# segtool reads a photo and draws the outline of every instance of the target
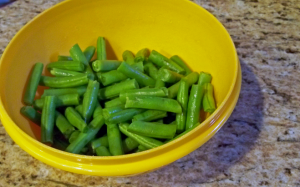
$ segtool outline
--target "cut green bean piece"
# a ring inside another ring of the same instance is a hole
[[[26,105],[32,105],[36,94],[37,88],[39,84],[41,77],[42,72],[43,70],[43,66],[45,66],[41,63],[36,63],[33,68],[25,90],[25,94],[24,95],[23,100]]]
[[[136,61],[134,62],[144,62],[148,57],[150,53],[149,49],[147,48],[143,48],[145,49],[140,49],[142,50],[138,51],[134,60]]]
[[[75,107],[75,109],[79,114],[82,114],[82,104],[78,105]]]
[[[146,146],[140,145],[139,144],[137,152],[140,152],[148,150],[148,148],[144,147]]]
[[[112,155],[107,148],[108,147],[101,146],[99,147],[95,150],[97,156],[112,156]]]
[[[97,75],[99,81],[105,86],[111,85],[111,84],[119,82],[127,79],[128,77],[126,76],[122,73],[116,70],[111,70],[113,71],[106,72],[102,73],[104,72],[98,72]]]
[[[177,134],[178,133],[180,133],[184,131],[185,129],[187,114],[188,96],[189,98],[188,92],[189,94],[189,86],[187,82],[183,79],[182,78],[180,82],[179,89],[177,99],[182,108],[182,113],[176,114]]]
[[[140,86],[154,86],[156,81],[147,75],[133,68],[128,64],[126,62],[122,62],[120,66],[119,66],[117,70],[121,72],[126,76],[130,78],[134,79],[138,82]]]
[[[189,86],[190,88],[190,86],[198,81],[199,75],[197,72],[194,72],[190,74],[183,78],[187,81],[187,82]],[[177,95],[179,87],[179,82],[177,82],[177,83],[168,88],[169,92],[169,96],[167,97],[171,98],[175,98]]]
[[[42,98],[46,96],[52,95],[53,96],[57,96],[69,94],[79,94],[79,96],[82,96],[86,91],[87,86],[82,86],[74,88],[69,88],[53,89],[45,89],[43,94],[42,97]]]
[[[85,85],[88,83],[88,76],[84,74],[85,75],[81,75],[69,77],[55,77],[41,76],[40,82],[39,83],[40,85],[55,88],[67,88],[80,86]]]
[[[202,86],[207,83],[210,83],[212,78],[212,76],[211,75],[207,73],[201,72],[199,76],[199,79],[198,84]]]
[[[104,123],[104,121],[102,120],[98,120],[98,121],[99,122],[92,125],[89,124],[89,125],[86,132],[81,132],[77,138],[67,147],[66,151],[72,153],[78,154],[90,141],[94,139],[96,135],[99,131],[103,125]],[[95,119],[91,122],[92,124],[94,120],[96,120],[98,119]],[[101,115],[100,117],[102,117]]]
[[[103,113],[103,117],[106,119],[107,119],[113,114],[121,111],[125,109],[125,105],[123,103],[122,105],[114,106],[115,107],[104,108],[102,112]]]
[[[62,69],[54,68],[50,70],[50,74],[57,77],[70,77],[75,76],[82,75],[84,74],[79,72],[67,70]]]
[[[155,84],[155,88],[160,88],[165,87],[165,82],[160,79],[157,79]]]
[[[90,127],[95,127],[96,128],[99,123],[103,124],[105,121],[103,116],[101,115],[98,116],[92,120],[89,124]]]
[[[135,59],[134,54],[130,51],[127,50],[123,52],[122,56],[124,61],[130,65],[132,65],[136,62],[134,62]]]
[[[120,124],[119,127],[121,132],[127,136],[130,137],[135,140],[141,145],[142,145],[148,149],[150,149],[163,145],[163,142],[160,141],[153,138],[143,136],[132,133],[128,131],[129,124]]]
[[[76,61],[59,61],[55,62],[52,62],[47,65],[47,69],[50,70],[54,68],[58,69],[67,70],[78,72],[83,72],[85,68],[84,64],[82,62]]]
[[[166,111],[156,110],[148,110],[140,114],[136,115],[133,117],[133,121],[145,121],[147,122],[159,119],[166,117],[167,117],[167,113]]]
[[[89,122],[91,117],[92,117],[94,111],[97,103],[98,102],[97,98],[99,89],[99,82],[90,80],[88,84],[87,90],[83,97],[82,108],[82,113],[83,119],[87,122]]]
[[[87,130],[87,125],[84,120],[83,120],[81,116],[75,109],[71,107],[67,107],[65,111],[65,115],[68,120],[69,121],[71,125],[75,126],[76,128],[82,132],[86,132]]]
[[[73,61],[72,57],[70,56],[58,55],[58,60],[56,61]]]
[[[158,69],[152,64],[154,63],[148,62],[147,62],[144,67],[147,74],[152,78],[156,80],[158,79]]]
[[[177,135],[172,139],[166,141],[163,143],[167,143],[172,141],[178,138],[179,138],[184,135],[188,133],[193,130],[193,129],[199,125],[199,123],[196,124],[191,128],[187,130],[186,130],[183,132]]]
[[[139,146],[139,143],[137,141],[130,137],[127,137],[124,141],[123,139],[122,145],[124,153],[128,153],[133,150]]]
[[[75,129],[62,114],[56,111],[56,118],[55,122],[56,126],[59,130],[64,136],[64,137],[68,139],[72,133],[72,132],[76,130]]]
[[[149,56],[149,60],[155,64],[159,67],[166,67],[176,72],[181,74],[185,74],[185,70],[177,64],[171,60],[154,50],[153,49]]]
[[[74,130],[76,131],[73,131],[69,138],[69,143],[71,143],[75,141],[81,132],[78,130]]]
[[[191,89],[191,90],[188,103],[187,115],[186,126],[186,130],[187,130],[194,127],[194,125],[195,125],[201,121],[200,116],[200,108],[204,92],[203,86],[197,85],[193,85]]]
[[[168,89],[164,87],[162,88],[154,88],[142,89],[138,89],[122,91],[119,96],[121,101],[124,103],[126,102],[126,98],[128,97],[143,96],[148,96],[163,97],[167,97],[168,95]]]
[[[170,70],[163,67],[159,69],[158,73],[158,77],[163,81],[169,83],[175,83],[179,81],[180,81],[180,79],[184,77],[184,76],[175,72]]]
[[[113,98],[119,96],[120,92],[126,90],[135,89],[139,88],[139,86],[136,80],[134,79],[130,80],[128,80],[103,88],[99,90],[98,97],[99,100],[103,100]]]
[[[119,97],[116,98],[106,102],[105,102],[104,106],[105,104],[105,108],[113,107],[116,106],[120,105],[124,105],[124,104],[120,99]]]
[[[98,101],[97,100],[96,105],[93,115],[93,118],[96,118],[97,116],[102,115],[103,110],[101,105],[100,105]]]
[[[41,117],[41,141],[44,143],[53,143],[53,133],[55,118],[56,100],[55,102],[56,98],[55,96],[46,96],[45,98],[45,102],[43,107],[43,111]]]
[[[23,106],[20,110],[21,114],[28,118],[31,121],[38,125],[42,124],[41,123],[41,114],[35,110],[32,106]]]
[[[121,65],[122,61],[112,60],[97,60],[92,63],[92,67],[95,72],[105,72],[113,70],[115,70]]]
[[[105,60],[107,59],[106,48],[106,42],[104,37],[99,37],[97,41],[97,59],[100,60]]]
[[[101,137],[92,141],[91,143],[91,147],[94,153],[95,153],[95,151],[98,147],[103,146],[108,147],[108,139],[107,135],[105,135]]]
[[[121,134],[119,128],[117,124],[111,124],[107,125],[107,133],[109,149],[110,153],[114,156],[121,155],[125,154],[124,153],[123,149],[122,144]]]
[[[185,75],[187,75],[191,73],[192,73],[192,71],[187,65],[179,56],[175,55],[173,56],[169,59],[176,63],[186,71]]]
[[[82,63],[87,66],[88,65],[88,61],[85,56],[78,44],[75,44],[69,51],[70,55],[74,61],[77,61]]]
[[[56,107],[68,106],[75,105],[79,105],[80,101],[79,94],[67,94],[63,95],[57,96],[56,101]],[[43,97],[43,98],[35,100],[33,105],[35,109],[41,110],[43,108],[45,100],[45,97]]]
[[[121,111],[120,111],[110,115],[108,119],[107,118],[106,122],[112,124],[116,124],[126,122],[132,119],[133,117],[134,116],[145,111],[146,110],[140,109],[126,109]]]
[[[88,77],[90,80],[95,80],[95,75],[90,65],[91,64],[87,65],[85,71],[82,73],[85,73]]]
[[[203,108],[205,112],[209,112],[210,114],[214,112],[216,110],[215,99],[214,101],[213,90],[213,85],[209,83],[205,83],[207,84],[204,84],[204,89],[205,91],[203,99]]]
[[[163,124],[159,124],[150,122],[139,121],[135,121],[131,123],[128,128],[128,131],[136,134],[148,137],[166,139],[172,139],[174,136],[176,132],[176,129],[177,125],[172,125],[168,124],[168,125]]]
[[[94,46],[90,46],[86,48],[83,53],[84,53],[84,55],[89,63],[94,55],[96,48]]]
[[[176,113],[181,113],[182,111],[182,109],[179,103],[175,100],[167,98],[155,97],[139,96],[135,96],[137,97],[127,97],[125,108],[139,108],[150,109],[166,111]]]

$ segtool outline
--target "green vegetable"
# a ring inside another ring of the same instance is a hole
[[[69,88],[53,89],[45,89],[43,94],[42,97],[49,96],[49,95],[56,96],[64,95],[69,94],[79,94],[79,96],[82,96],[86,91],[87,86],[79,86],[81,87]]]
[[[199,79],[198,84],[202,86],[207,83],[210,83],[212,78],[212,76],[211,75],[207,73],[201,72],[199,76]]]
[[[156,80],[158,79],[158,69],[152,64],[154,63],[148,62],[147,62],[144,67],[147,74],[152,78]]]
[[[128,137],[124,140],[123,139],[122,145],[124,153],[128,153],[133,150],[139,146],[139,143],[132,138]]]
[[[124,103],[126,102],[126,98],[128,97],[143,96],[150,96],[163,97],[167,97],[168,95],[168,89],[164,87],[162,88],[156,88],[140,89],[126,90],[121,92],[119,96],[121,101]]]
[[[148,110],[140,114],[138,114],[133,117],[133,121],[151,121],[166,117],[167,117],[167,113],[166,111],[156,110]]]
[[[54,68],[56,69],[67,70],[71,71],[80,72],[84,71],[85,67],[83,63],[78,61],[59,61],[55,62],[52,62],[47,65],[47,69],[50,70]]]
[[[74,105],[78,105],[80,102],[79,94],[64,94],[66,95],[61,95],[56,97],[56,107],[69,106]],[[35,100],[33,105],[35,109],[42,110],[45,101],[45,97],[43,97],[43,98]]]
[[[78,130],[74,130],[76,131],[73,131],[69,138],[69,143],[71,143],[75,141],[81,132]]]
[[[181,113],[182,111],[182,109],[179,103],[175,100],[167,98],[155,97],[139,96],[135,96],[137,97],[127,97],[125,108],[137,108],[150,109],[166,111],[176,113]]]
[[[84,120],[83,120],[81,116],[75,109],[71,107],[67,107],[65,111],[65,115],[68,120],[69,121],[71,125],[75,126],[76,128],[82,132],[86,132],[87,130],[87,125]]]
[[[176,63],[186,71],[185,75],[187,75],[191,73],[192,73],[192,71],[187,65],[179,56],[175,55],[173,56],[169,59]]]
[[[108,147],[108,139],[107,135],[105,135],[101,137],[92,141],[91,143],[91,147],[93,151],[94,153],[98,147],[103,146]]]
[[[214,112],[216,110],[214,97],[213,94],[213,88],[212,84],[208,83],[204,84],[204,89],[205,91],[203,99],[203,108],[205,112],[209,112],[210,114]]]
[[[105,102],[104,106],[105,104],[105,108],[106,108],[112,107],[120,105],[124,105],[123,102],[122,103],[119,97],[116,98],[106,102]]]
[[[166,139],[172,139],[174,136],[176,132],[176,129],[177,125],[172,125],[168,124],[168,125],[152,122],[135,121],[131,123],[128,128],[128,131],[136,134],[148,137]]]
[[[107,108],[104,108],[102,112],[103,113],[103,117],[106,119],[108,119],[112,114],[116,113],[125,109],[124,103],[123,105],[120,105]]]
[[[56,105],[55,107],[56,101],[56,97],[54,96],[46,96],[41,117],[41,141],[44,143],[53,143],[53,133],[55,118],[55,113]]]
[[[115,70],[121,65],[122,61],[112,60],[97,60],[92,63],[92,67],[95,72],[105,72],[113,70]]]
[[[74,61],[77,61],[82,63],[87,66],[88,65],[88,61],[81,49],[78,44],[75,44],[69,51],[70,55]]]
[[[170,70],[163,67],[159,69],[158,73],[158,77],[164,82],[170,83],[174,83],[178,82],[182,77],[183,79],[183,75],[182,75]]]
[[[39,84],[44,65],[41,63],[36,63],[33,68],[29,79],[25,90],[25,94],[24,95],[23,100],[26,105],[32,105],[35,97],[38,85]]]
[[[56,126],[59,130],[64,136],[64,137],[68,139],[72,133],[72,132],[76,130],[75,129],[62,114],[56,111],[56,118],[55,122]]]
[[[134,64],[135,63],[134,60],[135,59],[134,54],[130,51],[127,50],[123,52],[122,56],[124,61],[130,65]]]
[[[86,58],[89,63],[94,55],[96,48],[94,46],[90,46],[86,48],[83,53]]]
[[[98,147],[95,151],[97,156],[112,156],[112,155],[107,148],[108,147],[102,146]]]
[[[138,51],[134,60],[136,62],[141,62],[145,61],[148,57],[150,53],[149,49],[145,48],[143,49],[142,49],[139,51]]]
[[[148,150],[149,149],[144,146],[140,145],[139,144],[137,152],[140,152]]]
[[[98,102],[97,97],[99,89],[99,83],[96,81],[94,81],[90,80],[88,84],[87,90],[85,94],[84,95],[82,105],[82,113],[83,119],[87,122],[89,122],[91,117],[92,117],[94,111],[97,103]]]
[[[57,77],[63,77],[74,76],[83,75],[83,73],[81,73],[73,71],[61,69],[55,68],[54,68],[50,70],[50,74]]]
[[[195,127],[193,126],[200,122],[200,110],[201,102],[203,97],[204,91],[203,86],[199,85],[193,85],[191,89],[190,95],[189,97],[187,113],[186,130]]]
[[[140,109],[127,109],[120,111],[110,115],[106,120],[106,123],[112,124],[116,124],[126,122],[132,119],[133,117],[134,116],[145,111],[146,110]]]
[[[21,114],[28,118],[31,121],[38,125],[42,124],[41,123],[41,114],[36,111],[32,106],[23,106],[20,110]]]
[[[111,124],[107,125],[107,133],[109,149],[110,153],[114,156],[121,155],[125,154],[124,153],[122,146],[122,142],[121,135],[118,125],[114,124]]]
[[[188,97],[189,97],[188,92],[189,94],[189,86],[187,82],[183,79],[181,79],[179,87],[179,89],[177,97],[177,101],[178,101],[182,108],[182,113],[176,114],[177,134],[178,133],[184,132],[186,123],[187,115]]]
[[[93,118],[95,118],[100,115],[102,115],[102,111],[103,113],[102,109],[103,110],[101,106],[97,100],[96,105],[93,115]]]
[[[88,76],[84,74],[85,75],[81,75],[69,77],[53,77],[41,76],[41,78],[39,84],[43,86],[46,86],[54,88],[67,88],[80,86],[85,85],[88,83]]]
[[[73,61],[72,57],[68,56],[58,55],[58,61]]]
[[[106,48],[106,42],[104,37],[99,37],[97,41],[97,59],[100,60],[105,60],[107,59]]]

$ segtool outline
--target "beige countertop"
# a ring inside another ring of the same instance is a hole
[[[118,178],[87,176],[70,173],[46,165],[30,156],[12,141],[0,123],[0,187],[15,186],[54,186],[61,187],[106,186],[210,186],[300,186],[300,71],[300,0],[195,0],[195,2],[214,14],[224,25],[231,35],[237,48],[242,68],[243,76],[242,88],[238,104],[229,120],[217,134],[203,146],[185,157],[165,167],[150,173],[128,178]],[[0,8],[0,56],[9,42],[19,29],[35,16],[62,0],[18,0],[7,6]]]

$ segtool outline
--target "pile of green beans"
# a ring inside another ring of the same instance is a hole
[[[77,43],[69,49],[69,55],[59,55],[57,61],[49,63],[46,68],[52,76],[46,76],[42,74],[44,67],[43,63],[38,63],[34,65],[27,83],[23,97],[24,106],[20,111],[22,115],[35,124],[41,126],[41,142],[64,151],[76,154],[104,156],[113,156],[141,152],[163,145],[189,132],[203,121],[200,116],[200,109],[209,115],[216,110],[213,87],[211,83],[212,77],[209,73],[201,72],[193,72],[183,60],[177,55],[168,58],[156,51],[143,48],[135,54],[127,49],[122,55],[123,60],[107,59],[106,48],[106,40],[103,36],[97,39],[97,46],[88,46],[83,52]],[[35,96],[39,86],[47,86],[40,98]]]

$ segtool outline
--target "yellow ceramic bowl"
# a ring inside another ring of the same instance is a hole
[[[221,127],[232,113],[239,95],[241,80],[241,73],[235,47],[229,35],[223,26],[208,12],[199,6],[186,0],[153,0],[149,1],[141,0],[67,0],[42,13],[20,30],[7,47],[2,57],[0,67],[0,106],[1,120],[8,133],[19,146],[34,157],[49,165],[72,172],[84,174],[106,176],[126,176],[150,171],[166,165],[188,154],[198,148],[213,136]],[[135,52],[144,47],[156,50],[169,57],[176,54],[183,58],[194,71],[203,71],[212,73],[216,100],[218,109],[199,126],[184,136],[172,142],[151,150],[131,155],[108,157],[99,157],[76,155],[54,149],[39,142],[40,136],[39,128],[22,117],[19,111],[22,106],[22,97],[27,79],[34,63],[41,62],[45,64],[56,60],[58,54],[68,55],[68,51],[76,42],[83,48],[92,45],[96,46],[96,40],[98,36],[105,36],[108,42],[108,59],[121,59],[123,50],[131,50]]]

